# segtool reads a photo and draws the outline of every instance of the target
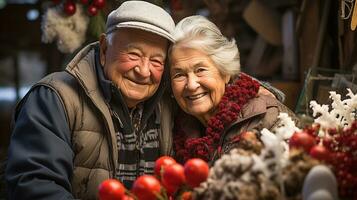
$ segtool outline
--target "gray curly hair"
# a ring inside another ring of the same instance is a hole
[[[170,48],[170,52],[176,47],[182,47],[195,49],[204,51],[214,62],[221,73],[230,75],[234,77],[239,74],[240,70],[240,61],[239,52],[238,48],[234,39],[230,40],[224,36],[216,25],[203,16],[195,15],[183,19],[177,24],[173,33],[173,37],[175,38],[175,44]]]

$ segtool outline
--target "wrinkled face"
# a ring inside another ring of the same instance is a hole
[[[111,46],[103,34],[100,39],[101,55],[101,63],[104,67],[104,71],[106,78],[112,81],[120,90],[128,106],[133,107],[151,97],[155,93],[159,86],[164,69],[164,65],[166,57],[168,45],[168,41],[165,39],[155,34],[135,29],[120,29],[113,33]]]
[[[214,63],[206,54],[201,51],[193,49],[181,47],[176,47],[171,51],[170,64],[170,72],[172,91],[179,105],[185,112],[194,116],[204,123],[214,114],[218,104],[220,101],[225,91],[225,84],[229,82],[230,75],[222,75]]]

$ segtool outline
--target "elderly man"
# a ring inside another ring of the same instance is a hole
[[[31,88],[30,92],[26,95],[17,108],[15,115],[15,123],[9,149],[8,162],[5,174],[9,192],[9,199],[96,199],[98,185],[104,180],[110,178],[117,178],[129,188],[138,175],[153,172],[154,162],[160,155],[169,153],[170,147],[169,134],[160,130],[160,109],[158,102],[163,93],[167,83],[163,75],[167,71],[164,67],[168,48],[173,39],[170,33],[174,28],[174,22],[168,13],[158,6],[142,1],[128,1],[109,14],[106,26],[107,32],[100,37],[99,43],[93,43],[81,50],[67,66],[64,71],[48,75]]]

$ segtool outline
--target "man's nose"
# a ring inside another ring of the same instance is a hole
[[[134,68],[137,73],[144,77],[149,77],[150,75],[150,64],[149,59],[146,58],[142,58],[141,62],[139,63],[137,67]]]
[[[195,90],[200,86],[199,79],[196,75],[189,75],[188,78],[186,85],[186,89],[191,90]]]

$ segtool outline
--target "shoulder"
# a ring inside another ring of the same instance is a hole
[[[255,98],[251,99],[248,103],[244,105],[240,113],[238,118],[232,125],[228,130],[233,130],[238,128],[238,132],[250,130],[255,130],[259,131],[264,128],[271,129],[277,125],[279,121],[278,116],[280,112],[284,112],[288,114],[294,121],[297,121],[297,118],[293,112],[278,100],[270,96],[260,95]]]
[[[63,71],[59,72],[55,72],[48,75],[43,78],[32,87],[35,87],[41,85],[53,88],[66,87],[77,85],[77,80],[71,75],[67,72],[66,71]]]
[[[62,82],[59,78],[55,78],[60,76],[64,77],[66,76],[64,72],[56,72],[46,76],[39,81],[31,87],[27,93],[18,103],[15,110],[17,113],[25,104],[30,105],[42,103],[49,104],[53,103],[51,101],[47,100],[49,97],[53,97],[58,99],[59,101],[61,98],[57,91],[53,85],[56,85],[55,82]]]
[[[271,129],[277,126],[277,125],[279,121],[278,117],[279,113],[283,112],[288,114],[296,124],[299,124],[299,121],[294,112],[290,110],[290,109],[277,99],[270,96],[262,95],[259,96],[248,103],[248,107],[255,107],[255,109],[260,110],[262,114],[260,120],[259,125],[260,123],[259,129],[268,128],[266,129]]]
[[[11,126],[14,128],[15,124],[18,120],[24,120],[28,122],[35,120],[39,120],[43,122],[47,122],[51,119],[57,119],[54,121],[63,121],[66,125],[66,118],[61,116],[65,116],[64,111],[63,105],[60,98],[56,92],[49,88],[39,85],[40,86],[33,87],[21,100],[16,106],[14,112]]]
[[[251,99],[243,106],[239,117],[239,121],[243,121],[247,119],[252,118],[259,115],[262,115],[268,112],[271,113],[277,112],[278,113],[282,104],[276,99],[270,96],[262,95],[260,95],[256,97]]]
[[[60,71],[62,72],[56,72],[48,75],[42,79],[33,86],[30,91],[35,89],[39,87],[45,87],[53,91],[58,97],[60,101],[63,105],[65,107],[71,106],[72,107],[77,105],[81,98],[80,97],[81,92],[82,94],[78,81],[72,75],[65,71]]]
[[[274,110],[277,112],[287,111],[288,110],[291,112],[289,108],[288,108],[282,103],[277,99],[273,97],[265,95],[260,95],[256,97],[248,101],[248,102],[242,109],[242,114],[243,116],[247,116],[257,114],[268,112],[268,111],[271,112]]]
[[[50,91],[57,96],[57,104],[61,105],[65,113],[68,122],[70,127],[72,127],[77,113],[82,113],[82,105],[83,97],[85,92],[81,88],[78,81],[72,75],[65,71],[57,72],[48,75],[42,79],[38,82],[32,87],[30,92],[33,91],[39,90],[39,88],[45,88]]]
[[[79,88],[80,88],[79,85],[78,80],[66,71],[62,71],[60,72],[56,72],[48,75],[42,79],[33,86],[33,88],[35,88],[39,86],[44,86],[51,89],[56,93],[58,94],[61,99],[73,98],[73,97],[77,96]]]

